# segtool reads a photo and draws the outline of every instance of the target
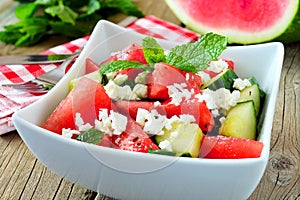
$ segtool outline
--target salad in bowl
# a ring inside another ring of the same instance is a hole
[[[55,173],[81,186],[118,199],[202,199],[247,199],[260,181],[268,161],[273,117],[283,59],[283,45],[279,42],[245,46],[227,46],[225,37],[211,33],[204,35],[199,41],[189,44],[182,44],[144,36],[106,21],[100,21],[95,28],[87,44],[74,64],[60,82],[44,96],[34,103],[14,114],[13,121],[22,139],[37,158]]]
[[[131,151],[198,158],[254,158],[260,156],[263,146],[263,142],[257,141],[257,126],[265,94],[253,76],[242,79],[234,71],[234,61],[221,59],[218,58],[227,46],[226,38],[217,34],[209,33],[193,43],[178,45],[166,52],[157,42],[154,38],[148,36],[142,39],[142,45],[134,43],[117,52],[112,52],[111,56],[98,65],[87,57],[87,65],[91,72],[70,82],[71,87],[68,95],[57,107],[41,127],[70,138],[102,146]]]

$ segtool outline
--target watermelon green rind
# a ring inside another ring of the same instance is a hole
[[[292,22],[289,26],[284,33],[274,40],[279,41],[280,41],[284,43],[290,43],[300,41],[300,9],[299,7],[296,15]]]
[[[236,26],[218,27],[211,25],[207,25],[207,22],[196,21],[192,16],[191,12],[196,13],[200,11],[194,10],[188,12],[184,9],[184,5],[194,3],[189,0],[165,0],[165,1],[169,7],[182,23],[186,25],[190,29],[201,34],[204,34],[208,32],[212,32],[226,36],[227,36],[229,43],[248,44],[267,42],[279,38],[277,39],[285,43],[285,40],[290,41],[297,41],[300,37],[300,31],[299,27],[300,25],[299,18],[300,14],[298,10],[299,4],[299,0],[290,0],[286,8],[283,13],[284,13],[274,24],[259,31],[254,30],[257,27],[253,27],[253,30],[243,30]],[[218,13],[218,15],[224,14],[225,18],[226,13]],[[238,3],[238,1],[233,1],[234,3]],[[221,6],[222,1],[219,1]]]

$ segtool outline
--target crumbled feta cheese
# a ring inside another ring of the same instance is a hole
[[[135,83],[143,84],[146,85],[147,83],[147,76],[149,72],[145,71],[144,71],[140,73],[136,76],[134,82],[135,80]]]
[[[127,79],[128,81],[128,75],[124,74],[119,74],[113,79],[115,80],[113,80],[115,84],[120,85],[122,85]]]
[[[67,128],[63,128],[62,131],[62,136],[68,138],[72,138],[73,134],[78,135],[80,134],[80,132],[76,130],[72,130],[69,128],[65,129]]]
[[[209,63],[209,67],[206,69],[211,71],[213,72],[218,73],[219,73],[226,70],[228,67],[228,63],[225,61],[221,59],[216,61],[212,61]]]
[[[80,113],[76,113],[75,116],[75,124],[79,131],[85,131],[90,129],[91,128],[93,127],[88,123],[84,124],[84,122],[82,118],[81,119],[81,115]]]
[[[217,109],[222,109],[229,110],[229,108],[236,105],[240,97],[240,93],[238,90],[234,90],[232,93],[228,90],[224,88],[219,88],[218,90],[214,91],[207,89],[203,90],[203,93],[201,94],[196,95],[196,99],[197,97],[200,103],[201,102],[205,101],[207,106],[210,110]]]
[[[171,137],[176,138],[179,134],[179,132],[178,131],[175,131],[171,132],[170,136],[171,134]]]
[[[241,91],[242,90],[247,87],[250,86],[251,86],[251,84],[249,80],[248,79],[244,79],[238,78],[234,80],[233,88],[235,88]]]
[[[118,135],[119,135],[126,130],[127,122],[127,117],[119,113],[112,111],[111,111],[110,115],[111,123],[112,121],[111,126],[113,130],[113,134]]]
[[[132,94],[133,92],[137,98],[136,99],[146,98],[147,96],[147,94],[148,90],[147,85],[140,84],[136,84],[132,90]]]
[[[142,84],[136,84],[133,89],[128,85],[121,86],[117,85],[114,81],[110,80],[109,81],[104,87],[104,88],[106,92],[109,97],[115,100],[139,100],[142,98],[146,98],[147,96],[147,86]]]
[[[78,128],[79,127],[84,124],[84,122],[82,118],[81,119],[81,114],[79,113],[75,113],[75,124]]]
[[[127,122],[127,117],[116,112],[112,111],[110,111],[110,115],[108,115],[108,110],[106,109],[100,109],[99,114],[99,120],[95,120],[95,128],[110,135],[115,134],[113,135],[118,135],[122,133],[122,132],[126,130]]]
[[[167,117],[163,115],[161,115],[155,110],[151,110],[148,115],[145,116],[146,120],[143,130],[148,133],[154,135],[163,135],[164,133],[163,129],[165,125],[167,122]]]
[[[162,104],[158,101],[155,101],[154,103],[154,107],[157,107],[161,105]]]
[[[213,116],[214,117],[218,117],[219,116],[219,112],[218,109],[214,109],[212,110],[211,111],[211,112]]]
[[[180,121],[184,123],[189,123],[196,122],[196,120],[194,116],[193,115],[183,114],[178,117],[180,117]]]
[[[185,77],[188,82],[190,78],[190,74],[188,73],[187,72]]]
[[[193,93],[193,90],[189,91],[190,90],[186,89],[187,85],[184,83],[179,84],[177,83],[172,84],[174,85],[168,86],[167,85],[169,95],[172,99],[170,103],[178,106],[184,99],[186,100],[190,99]]]
[[[144,126],[146,121],[146,118],[149,113],[149,111],[145,109],[141,108],[138,108],[137,114],[136,117],[136,122],[142,126]]]
[[[116,74],[116,72],[110,72],[106,74],[106,78],[109,80],[113,80]]]
[[[165,150],[171,152],[172,152],[172,148],[171,144],[168,140],[164,140],[160,142],[159,145],[160,149]]]
[[[78,130],[81,131],[86,131],[94,127],[92,126],[88,123],[87,123],[85,124],[84,124],[78,127]]]
[[[222,125],[225,119],[225,117],[221,117],[219,120]]]
[[[208,74],[203,71],[199,71],[198,73],[197,71],[197,75],[201,77],[203,83],[205,84],[209,82],[211,78],[209,74]]]

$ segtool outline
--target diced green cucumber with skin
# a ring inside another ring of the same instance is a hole
[[[256,114],[256,118],[259,115],[260,111],[261,100],[259,88],[258,84],[254,84],[250,86],[243,89],[240,93],[240,100],[239,98],[238,102],[242,102],[246,101],[253,100]]]
[[[155,139],[158,144],[163,141],[167,139],[170,143],[172,148],[172,151],[176,153],[177,156],[187,155],[191,155],[191,157],[197,158],[199,155],[200,147],[203,135],[202,131],[201,130],[197,124],[192,123],[174,122],[171,129],[169,130],[168,131],[165,127],[164,130],[163,129],[164,133],[163,135],[157,135],[156,134]]]
[[[249,81],[252,85],[257,84],[259,88],[261,100],[261,102],[263,102],[263,98],[264,100],[266,94],[265,93],[260,87],[257,80],[256,81],[255,77],[251,76],[253,77],[249,77],[248,79]]]
[[[235,79],[238,78],[237,74],[230,68],[228,69],[214,77],[210,80],[209,80],[207,84],[203,84],[201,88],[202,89],[208,88],[212,90],[216,90],[220,88],[225,88],[229,90],[232,90],[232,87]]]
[[[251,100],[243,102],[242,102],[231,108],[228,113],[220,128],[219,133],[222,135],[238,138],[252,139],[255,140],[256,138],[257,122],[257,118],[256,118],[254,102]]]
[[[101,79],[99,78],[101,78],[98,71],[95,71],[90,73],[75,79],[74,79],[69,82],[69,90],[72,90],[76,85],[81,77],[85,77],[96,81],[100,83]]]

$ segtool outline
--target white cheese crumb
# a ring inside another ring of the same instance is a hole
[[[143,84],[146,85],[147,83],[147,76],[149,72],[145,71],[144,71],[140,73],[135,77],[135,80],[134,78],[135,83]]]
[[[99,114],[99,120],[95,120],[95,128],[110,135],[118,135],[122,133],[122,132],[126,130],[127,122],[127,117],[119,113],[112,111],[110,111],[110,115],[108,115],[108,110],[106,109],[100,109]]]
[[[187,124],[190,123],[196,122],[196,120],[194,116],[192,115],[187,114],[183,114],[178,117],[180,117],[180,121]]]
[[[225,119],[225,117],[221,117],[219,120],[222,125]]]
[[[247,87],[250,86],[251,86],[251,84],[249,80],[248,79],[244,79],[238,78],[234,80],[233,88],[235,88],[241,91],[242,90]]]
[[[196,73],[198,74],[197,75],[201,77],[202,81],[204,84],[208,83],[211,79],[210,75],[204,72],[205,71],[200,71]]]
[[[75,113],[75,124],[79,131],[85,131],[90,129],[91,128],[93,127],[88,123],[84,124],[84,122],[82,118],[80,113]]]
[[[218,73],[219,73],[226,70],[228,67],[228,63],[225,61],[221,59],[216,61],[212,61],[209,63],[209,67],[206,69],[211,71],[213,72]]]
[[[168,140],[164,140],[160,142],[159,145],[160,149],[165,150],[171,152],[172,152],[172,148],[171,144]]]
[[[205,101],[207,106],[210,110],[217,109],[222,109],[229,110],[230,108],[231,107],[236,105],[240,97],[240,93],[238,90],[234,90],[232,93],[228,90],[224,88],[219,88],[218,90],[214,91],[207,89],[203,90],[203,93],[201,94],[196,95],[196,99],[197,97],[200,103],[201,102]]]
[[[111,126],[113,130],[113,134],[118,135],[119,135],[126,130],[127,122],[127,117],[119,113],[112,111],[111,111],[110,115],[111,123],[112,121]]]
[[[106,92],[109,97],[115,100],[139,100],[142,98],[146,98],[147,96],[147,86],[142,84],[136,84],[132,91],[131,87],[128,85],[120,86],[115,83],[114,81],[110,80],[109,81],[104,87],[104,88]]]
[[[176,138],[179,134],[179,132],[178,131],[174,131],[172,132],[171,133],[171,137]]]
[[[169,95],[172,99],[170,103],[171,104],[173,104],[177,106],[185,99],[186,100],[190,99],[193,93],[192,89],[190,92],[187,88],[186,90],[187,85],[184,83],[179,84],[177,83],[172,84],[174,85],[168,86],[167,85]]]
[[[148,90],[147,85],[140,84],[136,84],[133,89],[132,92],[133,93],[136,95],[132,95],[137,97],[136,100],[143,99],[141,98],[146,98],[147,96],[147,92]]]
[[[65,129],[67,128],[63,128],[62,131],[62,136],[68,138],[72,138],[73,134],[78,135],[80,134],[80,132],[76,130],[72,130],[69,128]]]
[[[149,114],[149,111],[145,109],[139,108],[138,109],[136,117],[136,122],[142,126],[142,128],[145,124],[147,115]]]
[[[128,75],[124,74],[119,74],[113,79],[115,80],[113,80],[115,84],[120,85],[122,85],[127,79],[128,81]]]
[[[161,105],[162,104],[158,101],[155,101],[154,103],[154,107],[157,107]]]
[[[84,122],[82,118],[81,119],[81,114],[79,113],[75,113],[75,124],[78,128],[79,127],[84,124]]]
[[[154,135],[163,135],[164,133],[163,129],[165,125],[167,122],[167,117],[163,115],[161,115],[155,110],[151,110],[147,116],[146,114],[146,121],[143,130],[148,133]]]

